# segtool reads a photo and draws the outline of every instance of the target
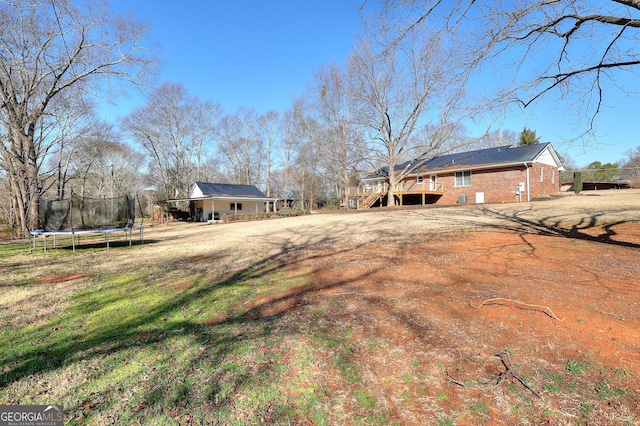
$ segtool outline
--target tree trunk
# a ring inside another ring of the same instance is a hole
[[[2,144],[2,152],[8,174],[10,186],[14,201],[16,211],[15,214],[18,219],[20,228],[19,232],[21,237],[28,237],[30,229],[36,229],[38,220],[38,209],[39,195],[36,190],[38,186],[37,180],[38,176],[37,157],[34,143],[31,135],[26,135],[19,131],[14,130],[11,134],[8,146]]]
[[[389,176],[388,174],[389,185],[387,199],[387,206],[391,207],[396,205],[395,202],[395,198],[394,191],[397,184],[397,176],[394,169],[396,165],[391,165],[389,168]]]

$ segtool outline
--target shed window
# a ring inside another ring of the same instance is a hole
[[[462,172],[456,172],[455,177],[455,187],[471,186],[471,171],[464,171]]]
[[[237,209],[238,211],[242,210],[242,203],[231,203],[231,210],[235,210]]]

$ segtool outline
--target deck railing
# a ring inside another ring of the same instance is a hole
[[[426,181],[419,183],[415,181],[403,181],[398,184],[395,188],[395,192],[443,192],[443,184],[434,182]]]
[[[365,194],[376,193],[385,193],[388,191],[389,185],[386,183],[378,185],[360,185],[357,187],[349,187],[347,190],[348,195],[358,195],[360,196]]]
[[[389,187],[388,183],[381,183],[376,185],[361,185],[357,187],[349,187],[347,190],[347,198],[351,199],[354,204],[350,204],[352,208],[362,209],[366,209],[370,207],[381,198],[388,193]],[[394,185],[394,193],[398,195],[410,193],[437,193],[442,194],[444,190],[443,184],[429,181],[424,181],[419,183],[415,181],[404,181]]]
[[[405,192],[436,192],[440,193],[443,192],[443,183],[435,183],[428,181],[424,181],[420,183],[413,181],[403,181],[394,186],[394,193]],[[361,196],[373,193],[387,193],[389,189],[388,183],[377,185],[361,185],[357,187],[351,187],[347,189],[347,194],[350,196]]]

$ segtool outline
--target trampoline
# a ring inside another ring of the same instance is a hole
[[[139,231],[139,241],[143,244],[143,224],[135,225],[135,206],[137,199],[128,195],[119,197],[94,199],[78,196],[73,193],[69,199],[55,200],[40,199],[39,224],[43,229],[30,230],[30,251],[33,252],[37,247],[37,242],[40,237],[43,241],[43,251],[47,251],[47,239],[52,237],[54,249],[58,237],[71,237],[73,252],[83,235],[103,235],[107,250],[110,246],[110,235],[119,232],[124,232],[127,243],[131,246],[133,241],[133,231]]]

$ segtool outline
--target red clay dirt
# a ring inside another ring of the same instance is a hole
[[[522,418],[552,424],[635,424],[640,407],[640,294],[637,287],[640,282],[640,223],[628,222],[608,228],[594,227],[576,239],[567,235],[544,235],[506,230],[489,230],[437,235],[411,245],[388,243],[362,246],[336,255],[330,253],[293,266],[311,269],[321,288],[308,301],[314,308],[335,314],[328,327],[343,330],[353,344],[352,360],[359,366],[366,389],[374,390],[379,406],[388,407],[392,420],[404,424],[435,424],[434,419],[454,419],[457,424],[517,424]],[[327,380],[335,393],[350,385],[338,378]],[[622,408],[618,398],[606,398],[610,391],[625,395]],[[585,392],[594,397],[597,404],[580,402]],[[585,372],[571,370],[572,365],[585,366]],[[358,410],[354,405],[340,410]],[[331,378],[330,370],[321,374]]]
[[[64,275],[49,275],[41,278],[36,281],[36,284],[50,284],[61,283],[74,280],[83,278],[87,276],[87,274],[66,274]]]

